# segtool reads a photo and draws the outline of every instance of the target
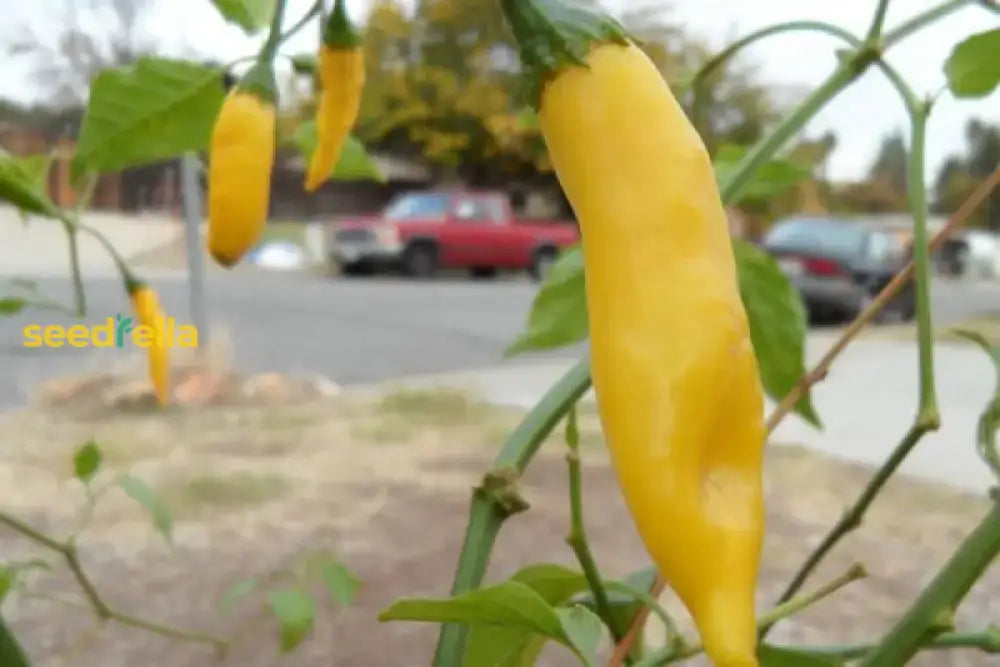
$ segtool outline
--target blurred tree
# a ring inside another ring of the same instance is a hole
[[[403,155],[420,155],[439,168],[440,175],[454,174],[476,184],[548,173],[551,169],[541,136],[531,114],[525,112],[527,97],[518,75],[519,63],[511,37],[495,0],[417,0],[411,14],[399,0],[373,0],[368,13],[366,47],[368,77],[358,130],[359,137],[371,146]],[[754,71],[729,64],[706,78],[698,126],[711,150],[725,142],[744,144],[754,141],[776,114],[765,87],[752,82]],[[683,35],[680,29],[669,21],[661,2],[629,7],[621,19],[669,80],[680,82],[711,54],[705,46]]]
[[[950,156],[943,164],[937,175],[934,191],[934,212],[941,214],[953,214],[975,189],[1000,165],[1000,127],[987,124],[977,119],[971,119],[966,126],[966,148],[963,154]],[[980,226],[1000,230],[1000,193],[995,188],[984,204],[974,211],[968,222],[969,226]]]
[[[884,137],[879,147],[877,155],[869,171],[869,178],[873,181],[885,182],[900,193],[906,194],[907,190],[908,155],[906,142],[901,132],[897,131]]]
[[[43,12],[45,19],[40,27],[24,20],[15,32],[17,36],[6,45],[6,54],[14,61],[28,61],[32,80],[42,84],[45,106],[56,110],[79,109],[85,103],[91,79],[103,68],[119,66],[133,61],[152,47],[151,34],[143,34],[140,29],[152,6],[154,0],[46,0]],[[7,68],[15,63],[8,61]]]

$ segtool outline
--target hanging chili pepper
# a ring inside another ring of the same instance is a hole
[[[557,177],[581,225],[593,384],[613,466],[631,514],[653,562],[693,615],[708,655],[717,666],[756,666],[755,594],[764,523],[761,465],[764,441],[762,385],[739,290],[731,240],[712,165],[704,144],[654,64],[613,20],[598,11],[556,0],[501,0],[534,90],[541,128]]]
[[[317,144],[311,158],[305,184],[306,191],[313,192],[329,179],[339,159],[345,142],[358,116],[365,77],[363,50],[361,46],[362,38],[351,22],[346,10],[346,0],[337,0],[326,24],[318,59],[320,97],[315,117]]]
[[[147,353],[148,373],[158,404],[164,406],[170,403],[170,362],[169,347],[166,337],[166,314],[161,306],[156,292],[147,284],[127,274],[125,279],[126,287],[133,309],[138,319],[138,327],[145,327],[149,334]]]

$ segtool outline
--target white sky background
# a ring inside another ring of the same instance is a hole
[[[784,0],[665,0],[677,22],[718,49],[741,35],[768,24],[798,19],[824,20],[863,36],[876,0],[841,0],[803,3]],[[808,135],[817,135],[829,129],[836,133],[839,142],[829,164],[829,176],[835,179],[861,178],[874,157],[880,138],[895,128],[906,129],[906,117],[900,102],[882,75],[872,70],[836,98],[806,129]],[[241,30],[222,21],[208,0],[160,0],[148,22],[163,55],[193,55],[227,61],[253,53],[260,41],[245,37]],[[954,45],[971,32],[1000,27],[1000,17],[971,6],[958,11],[894,47],[887,57],[920,95],[936,93],[945,83],[941,65]],[[809,33],[771,37],[744,52],[744,60],[756,63],[764,83],[810,87],[818,85],[835,67],[834,50],[841,45],[831,37]],[[928,181],[932,181],[939,165],[950,154],[963,149],[965,120],[975,115],[994,123],[1000,122],[1000,90],[987,99],[959,102],[946,93],[940,96],[928,127]],[[23,19],[41,27],[47,3],[13,3],[8,1],[0,29],[0,42],[7,40]],[[10,63],[4,63],[0,80],[0,97],[29,100],[38,95],[27,73],[14,71]],[[887,21],[887,29],[936,4],[940,0],[892,0]],[[318,27],[314,24],[287,43],[284,52],[295,53],[315,49]],[[310,7],[313,0],[288,0],[286,28]],[[347,0],[352,14],[360,20],[368,0]],[[607,7],[618,9],[638,0],[603,0]]]

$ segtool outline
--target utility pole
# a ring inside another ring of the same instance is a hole
[[[185,231],[188,261],[190,308],[191,319],[198,333],[199,347],[203,349],[209,339],[209,332],[204,299],[204,264],[200,230],[203,210],[199,179],[200,164],[195,154],[187,153],[181,158],[181,194],[185,223]]]

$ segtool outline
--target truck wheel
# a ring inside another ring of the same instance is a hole
[[[548,248],[544,248],[538,250],[534,253],[531,266],[529,271],[533,279],[540,282],[544,281],[556,260],[556,252]]]
[[[421,243],[409,247],[405,252],[402,261],[404,272],[408,275],[417,278],[428,278],[433,276],[437,272],[438,264],[437,249],[429,244]]]
[[[491,267],[486,266],[482,267],[475,267],[470,270],[470,275],[476,279],[493,279],[497,277],[498,272],[496,267]]]

